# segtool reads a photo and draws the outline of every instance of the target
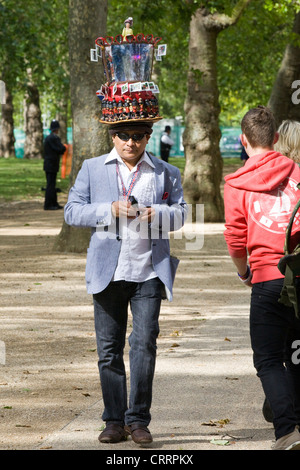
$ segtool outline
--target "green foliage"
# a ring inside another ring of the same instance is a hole
[[[66,0],[48,2],[47,0],[10,0],[1,0],[0,7],[0,55],[2,78],[12,91],[21,90],[27,83],[27,68],[31,69],[34,80],[40,91],[49,90],[49,84],[58,88],[68,86],[68,74],[67,70],[68,54],[67,36],[68,32],[68,1]]]
[[[271,11],[275,10],[280,13],[283,14],[287,14],[293,9],[295,13],[296,12],[300,11],[300,1],[298,0],[286,0],[279,2],[278,2],[271,0],[265,0],[265,9]]]
[[[277,8],[271,9],[265,0],[256,0],[255,2],[251,2],[237,24],[219,35],[218,42],[218,75],[221,109],[221,124],[235,125],[249,108],[261,104],[267,105],[273,84],[281,62],[287,44],[293,40],[292,28],[295,14],[295,9],[281,9]],[[282,6],[287,2],[281,2]]]
[[[221,116],[222,124],[233,124],[238,122],[245,109],[258,103],[267,103],[287,42],[299,45],[299,36],[292,33],[292,27],[295,13],[300,10],[300,0],[286,0],[275,2],[271,0],[252,0],[236,25],[225,30],[218,36],[218,80],[220,92]],[[26,68],[31,67],[34,79],[38,86],[42,99],[43,106],[52,112],[69,87],[68,54],[68,0],[39,0],[0,0],[0,78],[4,80],[13,92],[17,114],[21,116],[22,102],[27,79]],[[154,63],[153,79],[160,87],[160,109],[164,117],[184,116],[184,103],[186,94],[188,62],[189,28],[191,16],[196,9],[204,7],[211,13],[231,14],[232,10],[240,4],[240,0],[152,0],[150,4],[147,0],[122,1],[118,0],[108,0],[108,15],[107,34],[114,36],[122,32],[124,20],[131,15],[134,21],[133,28],[135,34],[142,33],[162,37],[161,44],[167,43],[167,54],[162,61]],[[88,38],[92,47],[95,38]]]

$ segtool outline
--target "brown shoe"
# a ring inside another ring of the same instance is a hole
[[[118,443],[118,442],[126,440],[128,435],[123,426],[120,425],[115,423],[107,423],[106,427],[103,432],[99,435],[98,440],[102,443]]]
[[[138,444],[147,444],[152,443],[153,439],[149,430],[146,426],[140,423],[134,423],[126,427],[130,433],[133,441]]]

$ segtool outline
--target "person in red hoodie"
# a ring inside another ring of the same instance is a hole
[[[249,157],[244,166],[232,174],[225,177],[224,198],[225,210],[225,228],[224,235],[230,255],[237,270],[239,279],[246,285],[252,288],[250,311],[250,334],[254,365],[273,414],[273,421],[276,441],[273,450],[300,450],[300,435],[298,427],[300,423],[300,365],[295,358],[294,350],[295,340],[300,340],[300,320],[295,317],[294,309],[278,302],[283,284],[283,277],[277,266],[283,252],[286,228],[293,210],[300,197],[300,190],[296,187],[300,180],[300,167],[289,158],[273,150],[278,137],[275,120],[271,110],[261,105],[250,110],[244,117],[241,124],[242,133],[241,141]],[[292,233],[292,245],[296,246],[300,241],[300,214],[297,214]],[[300,279],[298,279],[298,292],[300,298]]]

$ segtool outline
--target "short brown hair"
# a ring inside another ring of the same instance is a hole
[[[241,128],[243,133],[246,137],[250,144],[252,148],[260,147],[265,148],[269,148],[273,146],[276,132],[276,125],[275,118],[271,110],[264,106],[258,106],[258,107],[251,109],[247,112],[242,120],[241,124]]]

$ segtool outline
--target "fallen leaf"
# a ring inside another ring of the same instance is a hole
[[[179,336],[179,331],[178,330],[174,330],[170,335],[171,336]]]
[[[231,340],[229,338],[225,337],[224,341],[228,341],[231,342]]]
[[[201,425],[206,426],[215,426],[222,427],[230,422],[230,419],[222,419],[218,420],[211,420],[208,422],[201,423]]]
[[[206,426],[217,426],[216,422],[215,422],[211,420],[209,422],[205,422],[201,423],[201,425]]]
[[[214,439],[209,442],[212,444],[224,446],[230,445],[230,441],[222,439]]]

